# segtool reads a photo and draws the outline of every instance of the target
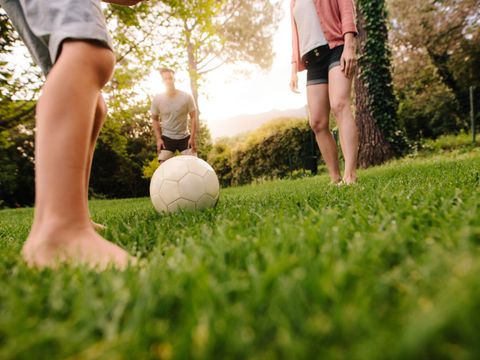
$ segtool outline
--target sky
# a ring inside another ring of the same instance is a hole
[[[304,107],[306,103],[305,84],[305,73],[299,73],[299,84],[300,94],[292,93],[289,87],[291,68],[291,33],[289,13],[290,1],[283,1],[284,11],[284,16],[274,37],[274,50],[276,54],[271,68],[267,73],[257,68],[246,77],[233,74],[232,68],[227,65],[209,74],[205,85],[200,91],[199,104],[202,113],[201,117],[207,124],[215,138],[215,129],[219,127],[222,121],[234,116],[267,112],[274,109],[283,110]],[[151,76],[147,87],[154,93],[163,92],[160,75],[155,72]],[[189,82],[177,80],[177,88],[190,92]],[[177,74],[177,79],[187,78],[186,74]],[[203,94],[208,93],[208,98]]]

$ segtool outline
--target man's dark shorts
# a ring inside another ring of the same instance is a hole
[[[173,139],[162,135],[162,139],[164,143],[165,148],[161,150],[158,156],[158,160],[162,162],[165,161],[174,156],[176,151],[180,152],[183,155],[191,155],[196,156],[196,153],[191,150],[188,143],[190,139],[190,134],[186,138],[180,139]]]
[[[189,134],[186,138],[180,139],[173,139],[162,135],[162,139],[166,148],[164,149],[172,152],[176,152],[177,150],[180,152],[184,151],[184,150],[188,149],[188,142],[190,138]]]
[[[303,59],[307,68],[307,85],[326,84],[328,83],[328,74],[329,70],[336,66],[339,66],[344,47],[343,44],[332,49],[331,50],[327,44],[314,49],[304,55]]]

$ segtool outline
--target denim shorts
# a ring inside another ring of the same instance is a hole
[[[15,28],[26,45],[34,60],[41,68],[44,74],[48,74],[56,61],[60,51],[62,42],[67,39],[94,41],[105,47],[112,49],[112,40],[107,30],[105,20],[99,0],[0,0],[0,4],[6,12]]]
[[[328,83],[328,74],[329,70],[336,66],[339,66],[344,47],[343,44],[332,49],[330,49],[328,45],[323,45],[312,50],[303,56],[304,61],[307,69],[307,85],[326,84]]]

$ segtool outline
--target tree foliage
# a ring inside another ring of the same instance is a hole
[[[169,24],[166,28],[160,29],[159,37],[166,38],[170,46],[170,51],[164,48],[159,49],[173,68],[188,69],[192,94],[197,103],[202,79],[209,73],[226,64],[254,64],[263,69],[267,69],[271,66],[273,58],[272,37],[277,27],[281,12],[280,1],[260,0],[246,0],[242,1],[226,0],[190,0],[186,1],[172,0],[164,0],[161,5],[157,7],[152,11],[162,13],[168,20]]]
[[[394,73],[396,92],[399,103],[398,112],[398,118],[408,137],[411,141],[418,142],[425,138],[435,138],[443,134],[454,133],[465,128],[465,122],[460,115],[456,98],[450,89],[443,83],[434,66],[431,62],[427,54],[418,52],[410,52],[408,62],[397,58],[395,62]]]
[[[418,72],[422,66],[428,66],[434,69],[433,75],[429,76],[430,80],[440,81],[453,95],[458,105],[455,109],[450,106],[450,111],[455,111],[457,116],[467,118],[469,111],[469,99],[468,90],[469,86],[474,86],[480,90],[480,30],[480,0],[430,0],[415,2],[404,0],[388,0],[389,8],[392,15],[392,38],[397,60],[397,65],[407,72],[403,76],[405,81],[397,85],[402,92],[402,85],[418,79]],[[415,60],[422,58],[423,64]],[[423,91],[428,92],[429,88],[425,87]]]
[[[34,120],[31,118],[23,124],[7,130],[0,131],[0,208],[5,206],[14,207],[29,205],[33,205],[34,195],[34,168],[33,164],[34,146]]]
[[[100,135],[97,146],[92,167],[91,186],[91,193],[96,196],[102,196],[120,198],[146,196],[148,193],[148,181],[142,177],[142,166],[146,159],[139,155],[138,151],[131,152],[132,148],[138,150],[138,144],[133,141],[134,137],[125,137],[126,129],[122,129],[121,123],[114,121],[108,121]],[[140,147],[142,151],[147,148],[147,144],[142,143]]]
[[[14,49],[19,39],[4,11],[0,8],[0,208],[6,206],[13,207],[33,204],[34,194],[34,166],[33,162],[34,142],[34,114],[35,104],[33,100],[38,92],[40,75],[38,71],[21,71],[19,76],[18,64],[11,61]]]
[[[155,158],[155,141],[150,127],[148,95],[141,85],[153,70],[163,65],[188,72],[192,93],[197,101],[207,75],[226,64],[234,64],[237,70],[248,70],[253,66],[268,70],[273,60],[272,37],[277,27],[281,13],[279,0],[152,0],[130,8],[112,5],[104,7],[108,25],[113,37],[117,61],[115,75],[104,91],[109,110],[107,122],[99,140],[92,172],[91,194],[98,196],[117,197],[146,195],[148,179],[143,174]],[[468,113],[467,90],[471,84],[480,90],[480,71],[480,0],[429,0],[418,2],[402,0],[357,0],[359,14],[364,18],[366,35],[359,62],[368,107],[376,126],[397,155],[405,149],[405,140],[399,131],[404,125],[409,138],[434,137],[447,132],[454,132],[466,127],[465,118]],[[31,204],[33,200],[33,147],[35,103],[44,79],[36,66],[20,70],[13,61],[21,42],[0,8],[0,198],[10,206]],[[223,185],[247,183],[257,178],[287,176],[297,169],[308,167],[308,159],[320,154],[312,152],[310,131],[306,124],[284,121],[264,127],[248,137],[242,147],[234,147],[228,141],[213,143],[206,123],[201,120],[198,140],[201,157],[212,163]],[[390,49],[387,43],[389,29],[394,57],[394,80],[397,100],[394,96],[390,68]],[[386,1],[391,15],[391,30],[387,25]]]
[[[31,66],[26,69],[19,67],[18,61],[13,61],[13,53],[15,48],[19,43],[19,38],[8,18],[0,7],[0,131],[14,128],[19,124],[26,122],[33,117],[35,104],[34,100],[38,93],[41,86],[41,75],[39,69],[35,68],[30,60]]]

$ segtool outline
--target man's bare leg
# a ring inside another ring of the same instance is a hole
[[[158,156],[158,158],[159,166],[163,164],[166,161],[173,157],[174,157],[174,153],[171,151],[163,149]]]
[[[114,57],[111,51],[93,44],[81,41],[68,41],[63,44],[61,55],[49,75],[37,106],[37,128],[35,157],[36,161],[36,205],[33,226],[23,249],[23,257],[29,265],[41,267],[54,267],[60,262],[78,263],[97,268],[104,268],[109,265],[124,268],[133,258],[124,250],[99,236],[93,229],[89,216],[86,188],[86,177],[90,143],[93,130],[95,111],[101,89],[110,78],[114,67]]]
[[[341,174],[340,174],[338,157],[337,146],[333,137],[329,129],[329,120],[330,108],[327,84],[319,84],[317,85],[311,85],[307,86],[307,97],[310,116],[310,125],[315,134],[317,143],[320,149],[320,151],[325,162],[332,182],[337,183],[341,181]]]

